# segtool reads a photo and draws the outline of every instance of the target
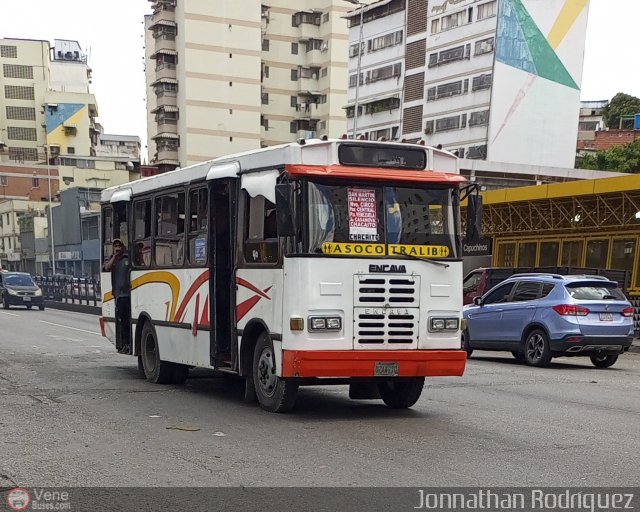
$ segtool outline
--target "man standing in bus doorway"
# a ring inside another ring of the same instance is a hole
[[[111,273],[112,292],[115,300],[116,340],[116,347],[119,353],[131,354],[130,331],[130,267],[128,255],[123,242],[119,239],[114,239],[112,243],[113,253],[111,257],[104,265],[104,270]]]

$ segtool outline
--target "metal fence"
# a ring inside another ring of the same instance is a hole
[[[89,305],[97,306],[101,301],[101,293],[99,280],[87,278],[79,278],[59,277],[34,277],[35,281],[41,289],[45,300],[49,300],[68,304]]]

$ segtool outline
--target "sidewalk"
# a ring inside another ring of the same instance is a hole
[[[634,338],[634,339],[630,348],[629,347],[629,352],[633,352],[640,353],[640,339],[638,338]]]

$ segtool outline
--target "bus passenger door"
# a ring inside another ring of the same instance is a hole
[[[116,349],[121,353],[128,354],[132,354],[132,345],[131,340],[132,336],[131,319],[131,306],[130,297],[121,297],[116,299],[115,314]],[[123,242],[125,249],[129,254],[129,258],[132,258],[128,224],[128,214],[129,202],[122,201],[113,203],[114,220],[111,240],[118,238]],[[130,279],[130,274],[128,274],[126,279]]]
[[[210,307],[211,329],[210,362],[215,367],[226,367],[237,368],[237,349],[237,336],[235,332],[235,248],[234,237],[236,221],[236,194],[237,180],[224,178],[210,181],[210,221],[209,239],[211,259],[210,264]]]

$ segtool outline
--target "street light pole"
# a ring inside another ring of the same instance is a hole
[[[51,251],[52,273],[52,278],[55,274],[56,265],[55,258],[54,231],[52,211],[52,196],[51,183],[50,160],[49,147],[48,142],[45,147],[47,164],[48,197],[49,211],[49,231],[51,242]]]
[[[356,75],[356,85],[354,109],[354,116],[353,139],[355,140],[357,136],[358,113],[359,99],[359,92],[361,69],[361,63],[363,39],[363,22],[364,8],[367,4],[363,3],[358,0],[344,0],[360,7],[360,25],[358,47],[357,49],[358,53],[358,57]]]

